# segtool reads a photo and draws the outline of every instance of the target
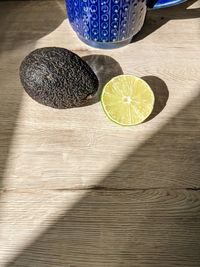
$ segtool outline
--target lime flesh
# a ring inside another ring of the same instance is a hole
[[[116,123],[125,126],[130,126],[139,124],[143,122],[151,113],[153,109],[155,100],[154,95],[149,85],[143,80],[137,77],[130,75],[120,75],[112,79],[104,86],[101,97],[101,102],[104,110],[109,119],[110,119]]]

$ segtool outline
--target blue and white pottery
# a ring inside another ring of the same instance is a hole
[[[82,41],[91,46],[98,48],[107,48],[107,49],[120,47],[129,43],[132,39],[141,29],[144,23],[147,10],[147,6],[151,6],[150,0],[149,1],[143,0],[66,0],[66,3],[69,20],[74,30]],[[155,9],[172,6],[186,1],[184,0],[158,0],[153,7]]]

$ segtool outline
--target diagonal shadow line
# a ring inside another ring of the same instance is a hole
[[[147,13],[147,14],[144,25],[139,33],[135,36],[133,38],[131,43],[133,43],[143,39],[161,27],[167,23],[172,20],[183,19],[181,20],[199,18],[200,10],[200,8],[188,9],[187,8],[191,6],[193,4],[197,2],[196,0],[188,0],[188,1],[173,7],[163,9],[153,10],[150,9]]]
[[[179,265],[184,267],[200,266],[200,257],[199,253],[200,245],[199,241],[200,237],[200,181],[199,177],[200,169],[199,163],[200,159],[200,111],[199,106],[200,94],[174,117],[135,151],[131,153],[102,180],[96,188],[96,190],[86,191],[86,195],[56,220],[36,239],[31,243],[16,257],[4,266],[9,267],[32,267],[79,266],[84,267],[89,266],[106,266],[110,267],[123,266],[162,266],[171,267]],[[68,195],[68,190],[57,191]]]
[[[31,51],[35,46],[35,42],[40,38],[50,33],[58,27],[66,17],[59,4],[61,4],[65,7],[63,2],[61,0],[55,1],[38,1],[40,0],[32,1],[12,1],[0,1],[0,71],[0,150],[0,188],[3,188],[3,178],[5,178],[5,172],[10,149],[20,109],[22,98],[22,92],[18,77],[18,67],[22,60],[23,53],[18,53],[18,49],[24,46],[24,57],[27,50],[25,47],[27,44]]]
[[[67,14],[63,12],[65,6],[62,0],[53,1],[49,0],[21,0],[17,1],[11,0],[6,1],[1,1],[0,18],[1,25],[0,34],[1,40],[0,44],[0,48],[3,52],[15,50],[19,47],[31,44],[34,48],[34,43],[39,39],[55,30],[66,18]]]
[[[97,234],[93,236],[99,238],[101,243],[96,244],[92,237],[89,235],[91,239],[89,249],[91,249],[92,245],[97,246],[100,250],[103,246],[103,244],[109,244],[109,242],[104,242],[105,237],[106,233],[112,240],[115,233],[111,229],[111,236],[108,231],[104,228],[104,223],[106,224],[106,222],[102,222],[98,222],[99,217],[97,215],[97,221],[93,217],[93,213],[94,215],[101,209],[101,205],[99,208],[99,203],[91,207],[91,210],[89,210],[84,207],[94,199],[92,191],[87,197],[83,198],[81,202],[74,206],[71,211],[67,211],[65,216],[61,217],[53,226],[48,229],[46,233],[40,237],[27,249],[23,255],[19,256],[14,263],[10,263],[9,267],[10,266],[36,266],[36,264],[39,266],[46,266],[46,264],[51,267],[54,263],[54,266],[62,266],[57,263],[60,262],[66,266],[65,262],[71,262],[77,264],[76,259],[75,259],[77,255],[74,243],[71,245],[73,249],[71,253],[68,258],[66,254],[66,247],[70,247],[68,243],[70,236],[68,237],[66,233],[63,235],[62,229],[68,226],[68,231],[73,230],[72,235],[76,234],[74,233],[80,234],[80,240],[81,238],[81,225],[83,230],[85,229],[85,233],[83,233],[83,242],[82,246],[81,244],[82,254],[88,255],[87,250],[88,246],[87,245],[87,234],[91,234],[93,230]],[[117,203],[119,206],[120,202],[115,200],[114,204],[111,205],[112,209],[114,205],[114,210],[118,211],[116,217],[110,218],[109,215],[113,211],[107,207],[106,213],[108,218],[107,228],[110,230],[111,226],[114,228],[118,225],[111,219],[121,219],[121,215],[123,215],[123,208],[119,208],[118,210]],[[114,182],[113,178],[116,175],[119,187],[113,189],[121,188],[121,185],[121,178],[124,172],[119,171],[121,169],[119,165],[114,175],[111,173],[109,177],[113,183]],[[42,263],[41,257],[37,257],[40,255],[40,249],[44,251],[48,250],[48,245],[50,249],[49,249],[48,253],[44,256],[44,260],[46,260],[46,263]],[[86,214],[85,217],[86,218],[88,213],[89,215],[86,222],[81,222],[81,216],[85,209]],[[88,261],[91,262],[87,265],[90,265],[94,263],[96,254],[92,250],[91,255],[93,257],[92,261],[89,257]],[[130,258],[130,252],[121,252],[122,250],[119,251],[119,256],[123,258],[127,254]],[[100,183],[99,188],[107,188],[108,181],[103,181],[105,182]],[[131,218],[137,218],[137,213],[134,217],[129,218],[125,215],[125,223],[128,225],[129,220],[131,223]],[[194,169],[194,176],[195,178],[199,170],[198,169],[198,164],[197,163]],[[105,197],[106,193],[105,194],[103,189],[103,192],[99,192],[100,196],[98,199],[101,200]],[[193,265],[196,258],[197,258],[197,265],[199,260],[196,253],[196,249],[193,252],[195,256],[192,262]],[[112,260],[112,254],[108,252],[106,257],[105,257],[108,261]],[[131,161],[137,161],[142,157],[138,155],[137,157],[131,157]],[[130,162],[128,158],[121,166],[125,166],[123,171],[127,170],[127,166],[126,162]],[[177,146],[180,145],[180,141],[176,143],[176,147],[175,145],[176,150],[180,153],[180,147]],[[124,180],[129,179],[133,180],[131,174],[127,175],[126,173]],[[99,253],[100,256],[96,258],[99,262],[103,262],[103,256]],[[52,255],[57,251],[58,251],[57,259],[52,259]],[[134,205],[130,205],[125,210],[130,212]],[[74,213],[78,213],[79,217],[78,218],[78,223],[74,217]],[[151,163],[149,162],[150,166],[147,163],[147,173],[148,171],[152,163],[154,167],[155,162]],[[103,239],[100,238],[102,234],[100,231],[100,226],[104,231]],[[196,177],[193,185],[192,183],[192,187],[199,183]],[[170,173],[171,180],[169,179],[169,183],[171,186],[170,181],[172,180],[176,178]],[[136,188],[140,186],[140,182],[136,179]],[[125,186],[123,188],[128,190],[128,182],[126,183],[124,182]],[[194,153],[198,156],[198,151],[192,148]],[[75,221],[74,227],[70,228],[74,219]],[[137,177],[145,178],[143,173]],[[59,240],[63,239],[62,238],[62,234],[64,239],[59,245]],[[153,182],[155,178],[153,179],[152,173],[150,173],[150,178],[151,176]],[[88,220],[90,226],[91,224],[91,229],[88,229]],[[186,147],[183,146],[183,151],[187,151]],[[115,266],[120,262],[120,258],[117,264],[114,260]],[[112,188],[111,181],[109,184],[110,188]],[[156,172],[154,169],[154,175],[156,178]],[[192,218],[195,223],[195,217],[193,216]],[[190,174],[193,173],[190,167]],[[150,212],[153,208],[150,205]],[[142,169],[143,165],[142,167],[140,163],[139,167]],[[133,174],[135,171],[131,168]],[[142,171],[138,169],[139,174]],[[97,228],[94,227],[96,222]],[[190,138],[194,138],[194,136],[190,136]],[[182,155],[181,159],[185,159]],[[186,175],[189,172],[186,171]],[[101,210],[99,214],[102,214]],[[76,227],[79,229],[76,231]],[[83,263],[81,263],[77,266],[79,266]],[[56,239],[53,238],[55,235]],[[149,141],[151,145],[152,142]],[[167,158],[167,163],[169,160]],[[184,164],[182,162],[181,166]],[[186,166],[190,165],[188,163]],[[196,234],[198,237],[198,232]],[[87,260],[84,258],[85,262]],[[158,148],[158,145],[155,147]],[[158,160],[158,157],[155,158]],[[73,235],[72,238],[74,241]],[[56,249],[57,244],[58,248]],[[175,165],[173,168],[175,169]],[[135,182],[133,185],[135,186]],[[107,201],[109,203],[108,198]],[[163,176],[166,178],[168,177]],[[122,260],[125,261],[126,259]],[[198,114],[198,112],[195,113]],[[181,121],[178,122],[181,123]],[[185,132],[184,135],[185,138]],[[182,169],[185,170],[185,168]],[[130,184],[131,187],[131,181]],[[136,177],[136,172],[135,175]],[[177,181],[180,182],[182,181]],[[102,207],[103,208],[106,206]],[[48,243],[49,240],[49,245]]]

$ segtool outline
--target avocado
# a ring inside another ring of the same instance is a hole
[[[25,58],[22,62],[20,68],[20,79],[23,86],[28,95],[38,102],[44,105],[60,109],[78,107],[87,103],[87,100],[97,92],[99,83],[95,74],[88,64],[77,55],[74,53],[64,48],[54,47],[46,47],[44,48],[36,49],[27,56]]]

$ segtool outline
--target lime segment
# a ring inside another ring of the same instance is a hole
[[[143,122],[151,113],[153,109],[154,103],[154,95],[151,89],[147,83],[143,80],[137,77],[130,75],[122,75],[115,77],[108,82],[104,87],[102,92],[101,99],[102,106],[108,118],[117,123],[121,125],[128,126],[136,125]]]

